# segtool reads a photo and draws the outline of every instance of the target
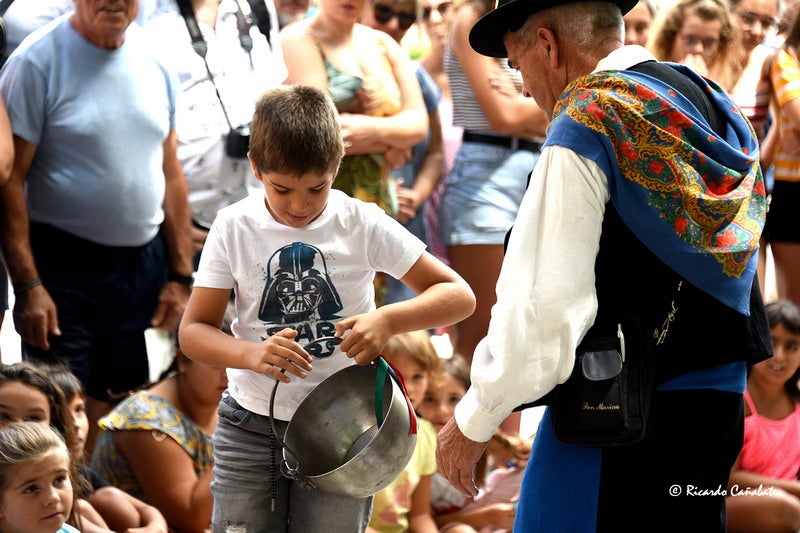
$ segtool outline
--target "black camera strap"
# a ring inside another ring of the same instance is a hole
[[[262,33],[265,37],[271,49],[271,19],[266,4],[266,0],[247,0],[251,8],[251,17],[259,28]]]
[[[195,52],[203,59],[209,79],[214,87],[216,95],[221,105],[222,110],[230,130],[235,130],[227,112],[226,107],[220,93],[213,74],[207,61],[207,57],[208,46],[203,36],[198,23],[190,0],[177,0],[178,7],[184,20],[192,41],[192,46]],[[236,15],[240,46],[250,57],[251,67],[252,65],[252,52],[253,43],[249,33],[250,25],[245,17],[237,0],[236,3],[237,8]],[[267,36],[268,44],[270,38]]]
[[[15,0],[3,0],[1,1],[0,2],[0,16],[4,15],[7,10],[14,1]]]

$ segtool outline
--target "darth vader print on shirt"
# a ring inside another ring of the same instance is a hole
[[[323,254],[317,247],[296,241],[279,249],[269,259],[266,283],[259,310],[259,319],[276,326],[268,331],[269,336],[289,325],[300,333],[296,339],[301,345],[319,338],[331,336],[335,333],[335,322],[330,321],[341,318],[337,313],[343,309],[339,295],[331,282]]]

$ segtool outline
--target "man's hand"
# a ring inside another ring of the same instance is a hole
[[[437,439],[436,457],[439,471],[457,490],[470,497],[477,497],[478,491],[474,477],[476,464],[488,445],[488,442],[476,442],[466,438],[458,427],[454,417],[440,430]]]
[[[56,306],[44,286],[40,285],[16,295],[13,316],[15,327],[24,343],[45,350],[50,350],[49,335],[60,336],[61,332],[58,325]]]
[[[160,294],[157,308],[151,320],[152,327],[159,327],[168,332],[174,332],[177,328],[184,311],[188,302],[190,291],[189,287],[183,284],[176,282],[167,282],[162,289]]]

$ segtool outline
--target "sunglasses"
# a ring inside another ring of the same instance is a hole
[[[375,4],[373,7],[373,12],[375,20],[379,23],[385,25],[390,23],[392,19],[396,17],[398,22],[398,27],[403,30],[408,30],[416,21],[416,16],[412,14],[400,12],[397,12],[385,5],[379,4]]]
[[[436,6],[435,9],[441,16],[445,16],[449,8],[452,4],[451,0],[446,2],[443,2]],[[429,20],[432,13],[433,8],[429,7],[424,7],[422,13],[422,20]]]

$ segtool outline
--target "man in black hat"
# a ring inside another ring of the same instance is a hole
[[[755,274],[756,252],[766,209],[764,185],[758,162],[758,147],[752,129],[722,89],[683,66],[660,63],[644,48],[624,45],[623,16],[637,0],[587,1],[559,0],[500,0],[499,7],[477,22],[470,34],[470,43],[480,54],[507,58],[522,73],[525,89],[551,117],[547,138],[510,236],[488,334],[474,353],[471,388],[457,406],[454,419],[439,433],[437,456],[441,473],[465,494],[475,495],[474,465],[494,431],[515,407],[542,399],[552,389],[524,479],[514,532],[686,530],[725,531],[724,499],[730,470],[741,447],[746,366],[771,356],[771,342]],[[618,384],[598,401],[574,401],[563,394],[567,380],[581,394],[598,383]],[[610,437],[606,421],[620,423],[621,432]],[[590,433],[592,422],[607,430],[600,436]],[[641,415],[629,406],[642,405]]]

